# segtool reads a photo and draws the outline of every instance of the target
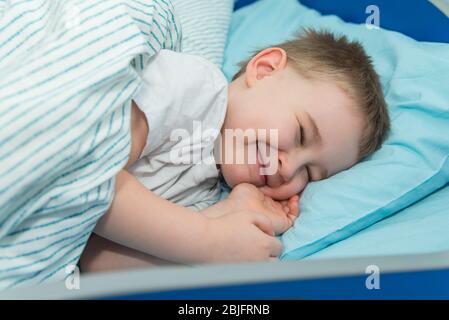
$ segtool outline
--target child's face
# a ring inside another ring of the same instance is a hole
[[[249,63],[245,73],[230,84],[228,108],[222,131],[223,147],[229,143],[224,130],[251,129],[257,134],[253,137],[248,136],[243,145],[233,144],[231,149],[235,155],[244,154],[244,159],[248,160],[250,150],[256,150],[257,162],[246,161],[242,164],[229,164],[223,162],[221,166],[222,174],[230,187],[245,182],[256,185],[267,195],[279,200],[287,199],[303,190],[308,182],[320,180],[346,169],[355,164],[358,158],[359,144],[362,133],[363,121],[357,113],[354,103],[345,92],[333,83],[308,79],[300,75],[286,64],[286,57],[281,56],[286,52],[277,52],[275,47],[274,52],[270,51],[263,55],[264,50]],[[264,175],[260,168],[265,165],[270,167],[270,174]],[[270,135],[270,129],[277,129],[277,147],[274,136]],[[260,129],[265,129],[266,137],[262,135]],[[226,157],[226,147],[222,148],[223,154]]]

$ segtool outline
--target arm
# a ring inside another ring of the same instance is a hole
[[[135,269],[155,267],[170,266],[176,265],[176,264],[124,246],[103,238],[93,233],[90,237],[88,242],[79,261],[80,268],[82,273],[113,271],[128,269]]]
[[[278,256],[282,248],[280,242],[272,236],[273,232],[270,220],[261,214],[248,211],[235,212],[215,219],[208,218],[189,209],[177,205],[158,197],[139,183],[131,174],[123,170],[117,176],[115,197],[109,210],[96,226],[95,232],[103,237],[120,244],[158,257],[167,260],[182,263],[215,262],[222,261],[259,261]]]
[[[118,175],[116,181],[116,190],[113,202],[109,210],[96,226],[95,232],[101,236],[123,245],[170,260],[177,260],[185,262],[195,258],[189,247],[189,243],[201,244],[206,230],[206,219],[193,211],[173,204],[155,195],[140,184],[131,174],[122,170]],[[195,250],[205,250],[197,245]]]

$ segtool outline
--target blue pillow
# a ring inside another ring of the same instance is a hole
[[[307,259],[340,258],[343,257],[393,255],[418,254],[434,253],[449,250],[449,234],[446,229],[449,224],[449,185],[435,192],[413,205],[408,207],[394,215],[360,232],[348,239],[339,242],[321,251],[307,257]]]
[[[392,133],[381,149],[372,156],[352,168],[323,181],[310,183],[302,195],[301,204],[301,215],[293,227],[282,236],[284,251],[280,259],[288,260],[303,258],[352,235],[418,201],[449,182],[449,45],[445,44],[418,42],[399,33],[380,29],[369,29],[364,25],[346,23],[336,16],[323,16],[316,11],[307,8],[295,0],[261,0],[236,12],[233,17],[225,55],[224,70],[229,80],[238,69],[237,64],[255,50],[267,47],[291,38],[301,27],[330,30],[361,42],[369,55],[373,57],[375,67],[380,76],[392,120]]]

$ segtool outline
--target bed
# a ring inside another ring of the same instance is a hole
[[[329,244],[297,261],[279,263],[247,263],[226,265],[168,268],[161,270],[145,270],[83,276],[83,290],[66,291],[62,284],[48,284],[36,290],[19,290],[6,294],[0,294],[0,298],[59,298],[142,299],[234,299],[347,298],[353,299],[402,298],[449,299],[449,234],[446,230],[449,223],[449,184],[443,184],[417,202],[405,206],[394,214],[373,223],[351,236]],[[444,0],[437,6],[427,1],[421,0],[413,1],[413,5],[403,6],[403,2],[386,0],[339,2],[328,0],[301,0],[303,4],[324,14],[334,14],[347,21],[359,23],[366,19],[365,7],[374,3],[382,9],[383,27],[400,32],[420,41],[449,43],[449,20],[443,12]],[[367,290],[365,283],[367,277],[372,271],[369,266],[375,266],[382,276],[380,290]],[[235,10],[240,10],[251,4],[255,0],[241,0],[236,2]]]

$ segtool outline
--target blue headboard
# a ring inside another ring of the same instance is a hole
[[[368,15],[364,12],[369,5],[378,5],[380,12],[380,23],[382,28],[397,31],[409,36],[417,40],[421,41],[444,42],[449,43],[449,19],[443,13],[427,0],[338,0],[298,0],[303,4],[324,14],[334,14],[349,22],[360,23],[364,23]],[[235,7],[236,10],[258,0],[237,0]]]

